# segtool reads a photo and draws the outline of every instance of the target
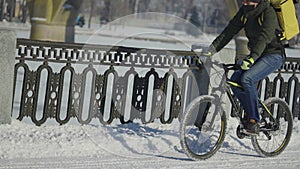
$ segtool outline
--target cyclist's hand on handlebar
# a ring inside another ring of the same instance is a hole
[[[216,52],[216,51],[213,45],[211,45],[208,47],[203,47],[203,45],[192,45],[192,51],[197,52],[199,52],[198,63],[201,64],[202,64],[203,61],[206,60],[207,57],[212,57]]]
[[[211,45],[208,47],[204,47],[200,45],[192,45],[192,51],[199,52],[200,52],[200,55],[206,57],[212,57],[216,52],[216,51],[213,45]]]
[[[214,53],[209,50],[205,50],[201,52],[201,55],[207,57],[212,57]]]
[[[241,64],[241,68],[242,70],[246,70],[250,69],[250,67],[254,64],[254,60],[253,57],[249,56],[248,56],[244,59],[243,60]]]

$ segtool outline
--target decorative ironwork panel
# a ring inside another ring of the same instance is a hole
[[[119,47],[77,44],[70,44],[54,42],[37,41],[25,39],[18,39],[17,44],[17,49],[15,79],[15,88],[16,86],[20,69],[24,69],[23,73],[24,77],[22,81],[22,97],[14,103],[20,107],[17,118],[21,120],[25,117],[29,117],[36,125],[40,125],[46,122],[49,118],[54,119],[60,124],[68,123],[70,119],[75,117],[80,124],[88,124],[95,118],[99,119],[100,123],[107,124],[111,123],[115,119],[119,119],[123,123],[139,119],[144,123],[152,122],[156,119],[160,119],[162,123],[171,123],[174,119],[178,117],[182,110],[181,105],[183,105],[181,93],[184,80],[176,74],[176,70],[188,71],[189,66],[196,63],[192,56],[195,55],[191,52],[157,50]]]

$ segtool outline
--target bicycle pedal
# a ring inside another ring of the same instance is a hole
[[[275,131],[273,129],[262,127],[264,128],[260,128],[259,131],[262,132],[266,132]]]

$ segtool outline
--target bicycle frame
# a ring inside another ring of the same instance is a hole
[[[239,84],[236,82],[231,81],[228,77],[228,72],[231,70],[236,70],[240,69],[240,65],[236,64],[222,64],[222,67],[224,71],[224,75],[222,78],[221,82],[223,82],[225,79],[225,90],[228,97],[233,108],[233,110],[232,108],[235,117],[239,117],[241,119],[243,110],[240,105],[237,99],[235,99],[234,94],[232,90],[232,87],[236,87],[241,89],[242,91],[243,89],[243,87]],[[273,120],[275,120],[274,119],[271,112],[266,106],[260,98],[258,98],[259,103],[262,107],[270,116]],[[218,65],[220,64],[215,64]]]

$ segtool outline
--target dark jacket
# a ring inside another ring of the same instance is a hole
[[[234,17],[220,35],[214,40],[212,44],[217,52],[221,50],[243,27],[247,37],[249,41],[248,43],[248,47],[250,51],[250,55],[256,60],[257,58],[266,54],[270,54],[275,53],[282,54],[283,47],[276,35],[276,30],[281,30],[277,18],[274,8],[271,6],[269,2],[262,1],[256,8],[249,11],[246,6],[242,6]]]

